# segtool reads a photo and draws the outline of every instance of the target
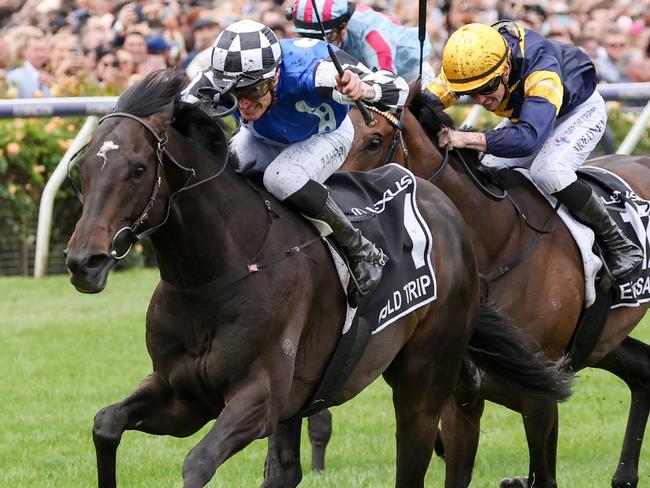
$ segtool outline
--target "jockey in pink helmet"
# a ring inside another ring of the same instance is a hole
[[[336,45],[371,69],[385,70],[398,75],[410,82],[417,78],[420,67],[420,49],[417,28],[404,27],[395,19],[365,6],[342,0],[315,0],[322,21],[329,41]],[[295,0],[292,11],[293,31],[304,37],[323,38],[313,10],[312,0]],[[423,78],[429,81],[433,79],[434,73],[427,61],[430,55],[431,47],[428,37],[425,41],[423,55],[425,64],[423,68]]]

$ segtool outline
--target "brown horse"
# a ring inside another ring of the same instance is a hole
[[[310,224],[235,171],[236,162],[221,128],[199,108],[176,101],[185,78],[172,71],[155,72],[122,94],[114,112],[104,117],[79,161],[84,210],[68,245],[66,261],[73,285],[84,294],[103,291],[110,269],[134,241],[150,233],[162,277],[149,304],[145,335],[154,370],[129,397],[98,412],[93,429],[100,487],[116,487],[116,453],[125,429],[160,435],[189,436],[213,419],[217,421],[187,456],[183,465],[184,488],[205,487],[221,464],[256,439],[273,434],[279,422],[293,418],[309,400],[338,341],[346,310],[346,299],[326,247]],[[382,373],[393,389],[397,424],[397,487],[422,487],[440,413],[456,382],[469,341],[475,359],[514,354],[512,349],[491,349],[491,339],[508,336],[500,345],[512,345],[522,357],[503,368],[525,367],[530,360],[536,361],[536,380],[526,379],[529,390],[541,384],[549,398],[565,398],[568,386],[536,356],[509,334],[517,332],[479,302],[479,281],[471,246],[460,216],[442,192],[422,180],[418,186],[417,203],[423,218],[435,238],[430,253],[438,284],[438,298],[372,336],[354,372],[335,395],[335,405],[350,399]],[[526,376],[513,374],[513,382]]]
[[[565,354],[583,307],[584,287],[582,264],[577,247],[562,222],[545,199],[522,177],[509,192],[535,226],[554,229],[529,256],[504,275],[487,283],[487,294],[516,325],[522,325],[529,336],[541,345],[549,358],[558,358]],[[395,156],[402,163],[408,153],[408,165],[416,175],[429,179],[435,175],[436,183],[454,203],[466,220],[481,273],[485,275],[514,260],[540,235],[523,221],[509,200],[492,200],[471,182],[454,152],[449,152],[449,164],[443,168],[444,156],[433,142],[441,125],[451,126],[451,119],[431,100],[417,92],[402,122],[403,147],[398,146]],[[444,436],[448,486],[468,486],[478,442],[479,424],[484,398],[522,412],[531,457],[528,477],[503,480],[501,487],[532,485],[551,488],[556,486],[555,473],[558,421],[556,404],[540,402],[514,393],[497,382],[483,381],[480,392],[462,406],[452,402],[442,430],[454,435]],[[627,336],[644,315],[648,305],[635,308],[618,308],[611,311],[599,342],[585,364],[610,371],[625,381],[631,390],[632,400],[621,458],[612,482],[613,487],[636,487],[638,482],[638,465],[642,439],[650,407],[650,346]],[[369,129],[355,113],[356,140],[344,168],[367,171],[384,164],[399,123],[394,117],[376,116],[377,124]],[[615,155],[591,160],[587,164],[604,168],[622,176],[643,199],[650,199],[650,158]],[[464,151],[465,158],[477,155]]]

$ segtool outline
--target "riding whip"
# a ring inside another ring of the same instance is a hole
[[[426,20],[427,0],[419,0],[418,30],[418,37],[420,45],[420,59],[419,74],[418,78],[421,84],[424,60],[423,55],[424,44],[426,36]]]
[[[327,48],[333,63],[340,77],[343,77],[344,71],[327,37],[315,0],[311,0],[312,6],[320,29],[324,40],[326,42]],[[354,102],[362,115],[365,123],[368,127],[372,127],[376,124],[376,120],[374,119],[361,100],[358,100]]]

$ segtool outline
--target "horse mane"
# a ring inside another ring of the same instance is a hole
[[[413,95],[409,94],[410,103],[408,105],[409,109],[420,123],[423,129],[431,141],[439,148],[438,139],[437,134],[443,126],[454,128],[454,124],[452,118],[445,112],[443,103],[434,95],[427,90],[421,90],[418,86]],[[459,151],[463,156],[472,166],[480,168],[479,152],[472,149],[460,149]],[[470,128],[461,128],[460,130],[474,131],[476,129]]]
[[[155,70],[149,74],[141,81],[130,86],[119,98],[115,107],[115,111],[128,113],[140,117],[146,117],[165,110],[167,106],[175,101],[188,80],[185,74],[171,69]]]
[[[197,104],[186,103],[180,100],[180,93],[189,80],[184,73],[171,69],[155,70],[146,76],[142,81],[131,86],[118,99],[115,110],[128,113],[140,117],[144,117],[173,108],[173,119],[172,126],[182,135],[190,139],[213,156],[224,154],[228,143],[225,133],[226,127],[220,119],[216,119],[210,116]]]
[[[437,135],[442,126],[453,128],[453,121],[449,115],[444,111],[444,107],[441,101],[436,97],[428,92],[428,90],[422,90],[416,86],[415,92],[411,98],[408,108],[419,121],[425,132],[434,143],[438,145]]]
[[[226,127],[222,119],[212,117],[208,114],[197,104],[188,103],[177,100],[174,110],[174,121],[172,125],[180,134],[190,139],[200,147],[204,149],[213,156],[223,154],[227,148],[228,142],[226,136]],[[236,155],[232,152],[229,158],[233,159]]]

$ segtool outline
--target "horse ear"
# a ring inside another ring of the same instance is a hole
[[[145,118],[150,124],[157,132],[161,132],[165,130],[173,122],[174,102],[172,101],[166,105],[159,111]]]
[[[405,107],[410,107],[412,101],[414,96],[416,95],[421,88],[422,80],[418,77],[415,81],[409,84],[409,92],[405,105]]]

